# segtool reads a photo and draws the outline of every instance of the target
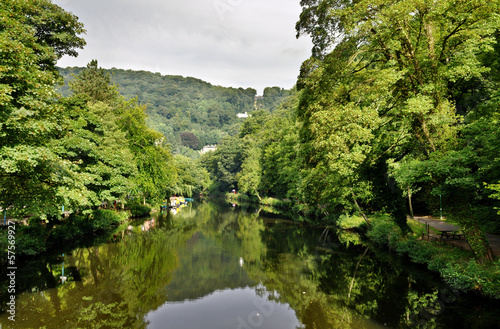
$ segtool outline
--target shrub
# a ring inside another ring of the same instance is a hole
[[[149,215],[151,211],[151,207],[134,203],[130,203],[132,204],[128,204],[127,207],[130,211],[132,217],[142,217],[147,216]]]
[[[15,252],[17,256],[30,256],[46,251],[45,240],[46,234],[43,226],[39,224],[35,224],[30,226],[25,226],[21,224],[17,224],[15,234]],[[1,259],[7,259],[8,237],[8,230],[2,230],[0,237]]]
[[[429,248],[431,246],[423,246],[417,242],[415,238],[409,238],[400,241],[396,246],[396,251],[400,254],[407,254],[412,261],[416,263],[424,264],[428,262],[431,257],[433,253],[433,250]]]
[[[397,242],[402,236],[401,231],[394,223],[390,218],[385,217],[377,220],[372,221],[372,225],[366,234],[368,238],[376,244],[380,246],[388,246],[391,248],[396,248]]]
[[[92,217],[90,221],[92,230],[97,231],[101,230],[106,231],[110,230],[114,226],[119,225],[122,220],[122,216],[118,212],[111,210],[103,209],[99,209],[92,212]],[[146,207],[149,209],[148,214],[152,208]]]
[[[343,214],[338,218],[337,222],[337,226],[342,229],[349,229],[360,228],[367,224],[366,223],[364,219],[360,216],[356,215]]]
[[[387,246],[395,250],[399,254],[406,254],[412,262],[426,264],[429,270],[439,272],[444,281],[451,285],[455,289],[466,291],[475,290],[480,292],[486,296],[499,299],[500,297],[500,259],[493,263],[480,264],[471,259],[471,252],[461,251],[456,249],[452,249],[426,241],[417,240],[417,235],[410,235],[402,236],[401,232],[397,226],[387,217],[382,217],[372,221],[372,226],[369,230],[366,235],[371,241],[380,246]]]
[[[274,198],[269,197],[265,197],[260,200],[259,203],[265,205],[280,208],[289,209],[292,204],[291,200],[285,199],[286,200],[282,200]]]

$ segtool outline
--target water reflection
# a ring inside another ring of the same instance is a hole
[[[231,329],[265,328],[272,329],[288,329],[303,328],[292,309],[286,304],[281,304],[268,300],[268,294],[262,296],[257,294],[257,290],[250,288],[240,288],[232,290],[228,289],[213,292],[206,296],[199,299],[175,303],[167,302],[159,308],[149,313],[146,318],[149,324],[148,328],[155,329],[162,329],[166,328],[173,329],[200,328]]]
[[[10,323],[7,312],[0,315],[1,327],[24,328],[233,328],[336,328],[423,327],[427,328],[450,327],[494,328],[498,323],[497,304],[474,299],[469,296],[457,294],[441,283],[437,277],[417,267],[406,264],[400,260],[362,246],[358,236],[344,233],[338,239],[332,231],[259,215],[257,211],[243,211],[237,207],[209,204],[194,206],[190,205],[175,215],[169,212],[156,218],[134,222],[131,227],[115,235],[115,242],[93,247],[76,249],[70,254],[60,255],[25,264],[19,272],[18,291],[23,291],[16,299],[16,323]],[[62,275],[68,277],[64,285],[59,282]],[[5,311],[6,298],[2,294],[2,307]]]

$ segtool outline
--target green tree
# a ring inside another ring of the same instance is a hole
[[[170,194],[175,182],[176,174],[170,149],[163,135],[149,128],[146,123],[147,115],[145,106],[139,105],[137,99],[126,100],[118,92],[117,87],[111,84],[110,78],[103,69],[99,68],[97,61],[93,60],[74,80],[70,85],[74,93],[87,100],[91,110],[98,104],[104,104],[105,110],[100,114],[101,118],[106,118],[107,124],[118,128],[121,133],[116,132],[113,142],[108,144],[110,151],[115,150],[116,156],[122,152],[127,155],[121,162],[121,166],[129,165],[129,169],[123,168],[116,173],[114,181],[123,175],[131,179],[127,185],[120,188],[121,193],[137,191],[145,198],[150,198],[152,202],[159,202]],[[109,131],[115,132],[115,128],[109,128],[100,134],[105,134]],[[136,173],[130,168],[137,167]],[[132,154],[132,158],[128,159],[128,154]],[[119,165],[120,161],[115,162]]]
[[[118,124],[125,133],[125,140],[122,141],[128,144],[134,156],[134,160],[137,164],[138,174],[136,181],[144,198],[148,197],[154,202],[160,202],[171,194],[177,178],[177,174],[173,162],[173,157],[170,150],[170,145],[166,143],[165,137],[160,133],[153,130],[147,127],[146,120],[147,116],[145,107],[138,104],[136,98],[128,101],[122,101],[120,106],[117,110],[118,120]]]
[[[198,194],[210,186],[210,178],[207,170],[201,166],[199,162],[187,157],[180,155],[174,155],[174,164],[177,171],[177,180],[172,192],[177,195],[182,195],[187,197],[191,197],[196,194]]]
[[[256,141],[250,138],[244,138],[243,143],[241,170],[236,174],[236,178],[240,192],[256,196],[260,199],[259,190],[261,182],[261,175],[262,171],[260,162],[261,154],[260,148],[256,145]]]
[[[74,80],[68,84],[73,93],[87,96],[93,102],[100,102],[113,103],[117,101],[119,97],[119,94],[116,86],[111,86],[111,80],[109,74],[105,73],[104,69],[98,67],[98,60],[93,60],[87,65],[86,69],[80,72],[78,76],[74,76]]]
[[[76,56],[76,49],[83,47],[85,41],[77,35],[85,32],[82,25],[75,16],[48,1],[40,0],[19,1],[5,0],[0,5],[0,50],[0,132],[0,207],[21,216],[30,212],[37,215],[58,214],[61,204],[66,202],[77,203],[83,200],[75,193],[66,193],[81,188],[83,178],[76,173],[73,164],[59,157],[51,142],[63,135],[63,109],[56,101],[56,95],[53,87],[58,78],[55,68],[56,61],[64,55]]]
[[[190,148],[194,150],[199,150],[201,145],[200,146],[200,142],[197,136],[194,134],[190,132],[184,132],[180,134],[181,142],[182,140],[182,145]]]
[[[222,139],[215,152],[207,152],[201,159],[201,164],[211,175],[214,180],[217,181],[217,188],[221,191],[229,192],[233,189],[238,188],[236,176],[241,169],[242,156],[241,151],[241,141],[236,137],[227,137]]]
[[[133,188],[133,184],[137,171],[133,156],[126,142],[125,134],[118,125],[117,118],[109,104],[101,102],[92,103],[87,101],[87,96],[82,99],[80,93],[74,96],[63,100],[66,108],[65,114],[68,119],[68,125],[65,129],[66,135],[57,142],[60,156],[70,162],[78,164],[78,172],[85,177],[85,188],[87,192],[87,199],[86,206],[95,207],[100,205],[102,201],[110,201],[122,197]]]
[[[306,0],[302,2],[303,12],[297,26],[298,35],[305,33],[313,36],[313,57],[303,64],[298,84],[303,88],[303,99],[300,109],[301,119],[304,123],[302,138],[308,143],[305,151],[306,159],[318,173],[312,182],[331,179],[327,168],[334,168],[333,177],[342,173],[343,167],[334,167],[344,164],[354,170],[345,177],[373,185],[372,191],[379,194],[390,185],[390,180],[383,181],[370,178],[370,171],[379,167],[379,176],[388,176],[387,162],[416,159],[423,160],[435,158],[434,153],[444,154],[457,145],[457,124],[461,119],[450,96],[464,84],[483,77],[489,69],[482,60],[483,54],[492,50],[500,23],[498,19],[499,3],[478,1],[429,1],[405,0],[388,3],[384,1],[336,1]],[[404,230],[404,216],[398,215],[400,207],[394,205],[392,212]],[[345,118],[342,124],[328,126],[329,117],[336,117],[335,122]],[[480,236],[479,231],[465,229],[467,236]],[[322,133],[323,123],[334,131],[330,134]],[[474,251],[482,258],[486,253],[482,246]],[[316,157],[313,151],[325,146],[325,152]],[[465,216],[462,220],[467,221],[468,215],[456,212],[457,217]],[[340,161],[352,156],[353,162]],[[343,154],[337,152],[346,144]],[[368,195],[366,202],[373,198]],[[474,219],[469,222],[474,227]]]

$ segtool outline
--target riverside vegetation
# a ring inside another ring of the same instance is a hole
[[[262,107],[257,105],[254,89],[222,89],[196,80],[141,73],[156,81],[174,80],[178,85],[168,93],[169,105],[146,91],[137,92],[123,80],[119,86],[112,84],[110,72],[99,68],[96,60],[83,69],[68,69],[61,74],[76,73],[62,96],[55,92],[55,84],[63,82],[55,63],[63,55],[77,56],[76,50],[84,46],[83,26],[75,17],[47,0],[14,1],[6,0],[0,6],[2,25],[0,40],[2,50],[0,84],[1,129],[0,134],[0,207],[15,218],[33,217],[26,231],[62,226],[79,228],[80,222],[88,223],[95,234],[101,227],[109,227],[108,213],[98,209],[103,201],[124,200],[127,195],[154,206],[172,194],[224,193],[235,189],[250,200],[289,209],[311,221],[364,230],[371,242],[409,256],[415,262],[426,263],[457,289],[476,291],[500,299],[500,262],[493,256],[484,232],[500,233],[498,211],[500,195],[499,56],[499,1],[339,1],[301,0],[302,13],[296,27],[298,35],[309,34],[313,42],[312,56],[302,64],[296,87],[288,91],[269,87]],[[418,229],[406,217],[411,211],[438,213],[441,204],[447,218],[460,226],[472,251],[449,250],[418,239]],[[183,83],[207,92],[200,103],[190,102],[178,92]],[[217,149],[193,161],[194,152],[200,145],[206,143],[218,143]],[[72,218],[60,224],[61,205],[74,214]],[[240,124],[234,115],[243,110],[252,115]],[[128,72],[114,70],[116,77]],[[120,94],[122,86],[129,88]]]

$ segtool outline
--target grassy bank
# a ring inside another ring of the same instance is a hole
[[[389,215],[374,215],[370,218],[372,225],[369,229],[358,217],[359,227],[364,229],[366,238],[372,243],[379,247],[386,248],[404,257],[408,257],[412,262],[426,265],[428,269],[439,273],[445,282],[454,288],[461,291],[474,291],[491,298],[500,299],[500,259],[494,262],[482,264],[476,261],[472,252],[467,250],[463,250],[451,246],[443,245],[436,241],[421,240],[422,232],[426,230],[423,225],[409,218],[408,223],[413,232],[404,235],[394,222]]]
[[[362,232],[366,243],[371,244],[379,248],[385,248],[403,257],[407,257],[411,262],[426,265],[429,270],[439,273],[444,281],[455,289],[466,292],[474,291],[490,298],[500,299],[500,258],[493,262],[482,264],[476,261],[472,252],[447,245],[443,245],[436,241],[422,240],[422,233],[427,231],[424,225],[408,218],[408,225],[412,229],[412,233],[404,234],[388,214],[370,214],[371,227],[369,227],[361,216],[345,214],[335,218],[335,222],[340,232],[354,230]],[[264,198],[250,197],[244,194],[233,194],[227,193],[225,201],[241,204],[260,204],[264,209],[271,208],[288,215],[293,214],[294,218],[302,215],[314,218],[322,215],[322,210],[317,207],[313,209],[307,205],[294,204],[289,200],[281,200],[270,198]]]

